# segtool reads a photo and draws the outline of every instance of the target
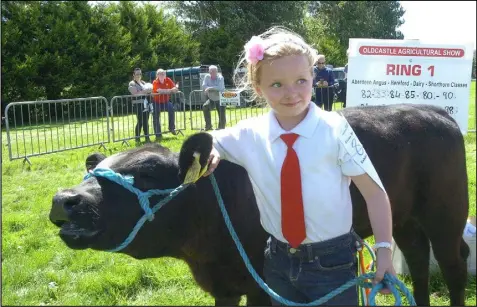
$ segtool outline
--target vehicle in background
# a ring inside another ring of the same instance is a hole
[[[344,80],[345,78],[345,76],[344,67],[337,67],[332,69],[334,79],[337,80]]]

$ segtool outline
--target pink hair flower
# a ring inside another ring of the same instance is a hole
[[[256,36],[253,36],[247,43],[245,46],[246,55],[245,53],[246,60],[250,63],[254,64],[254,65],[258,63],[258,61],[262,60],[264,56],[264,50],[265,50],[263,41],[260,37]]]

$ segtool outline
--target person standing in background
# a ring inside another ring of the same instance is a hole
[[[333,102],[334,88],[335,81],[333,75],[333,73],[331,69],[325,66],[326,62],[324,55],[318,55],[317,64],[314,68],[314,78],[313,83],[315,87],[315,104],[322,109],[324,104],[324,110],[331,111]]]
[[[135,68],[133,72],[133,80],[129,82],[128,88],[129,92],[133,95],[138,95],[138,97],[132,97],[132,104],[137,106],[136,107],[137,123],[135,129],[135,134],[136,142],[140,142],[140,132],[142,128],[144,130],[145,138],[146,142],[150,142],[148,121],[149,119],[149,110],[147,106],[145,107],[144,102],[146,98],[144,95],[150,94],[151,90],[145,87],[146,83],[142,80],[142,72],[140,68]]]
[[[175,85],[173,81],[168,77],[166,76],[166,72],[162,69],[158,69],[156,73],[156,78],[153,82],[153,93],[158,93],[162,95],[153,95],[154,104],[153,119],[154,131],[156,136],[156,140],[161,140],[162,136],[160,118],[160,112],[163,110],[167,110],[168,112],[169,131],[174,135],[178,134],[175,130],[175,111],[172,103],[170,99],[170,94],[177,93],[178,91],[178,85]]]
[[[208,99],[203,106],[203,110],[205,122],[205,130],[212,130],[211,118],[210,109],[216,108],[219,116],[219,120],[218,129],[224,129],[226,124],[225,106],[220,106],[220,92],[223,92],[225,90],[224,79],[222,75],[218,75],[218,67],[212,64],[209,68],[209,73],[205,76],[203,81],[202,88],[204,92]]]

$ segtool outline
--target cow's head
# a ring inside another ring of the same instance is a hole
[[[86,249],[107,250],[115,248],[127,238],[140,218],[144,215],[137,196],[116,183],[106,178],[91,176],[73,188],[60,191],[53,198],[50,214],[50,221],[60,228],[59,236],[69,247],[75,249]],[[96,168],[109,168],[124,176],[132,176],[134,181],[133,186],[142,191],[154,189],[174,189],[181,184],[189,167],[194,159],[194,152],[199,152],[201,165],[205,168],[212,144],[210,135],[203,133],[192,136],[184,143],[180,155],[156,144],[148,145],[106,157],[101,154],[92,154],[86,158],[86,171]],[[131,243],[122,252],[137,258],[157,257],[163,255],[172,255],[190,231],[188,222],[201,207],[197,203],[197,189],[190,187],[183,191],[158,211],[151,222],[147,221]],[[166,196],[154,196],[149,199],[151,208]]]

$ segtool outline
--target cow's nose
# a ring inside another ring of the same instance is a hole
[[[81,199],[81,195],[73,191],[69,190],[65,190],[57,193],[53,198],[52,203],[52,208],[50,212],[50,221],[58,226],[60,226],[65,222],[69,221],[69,215],[73,208],[80,203]]]

